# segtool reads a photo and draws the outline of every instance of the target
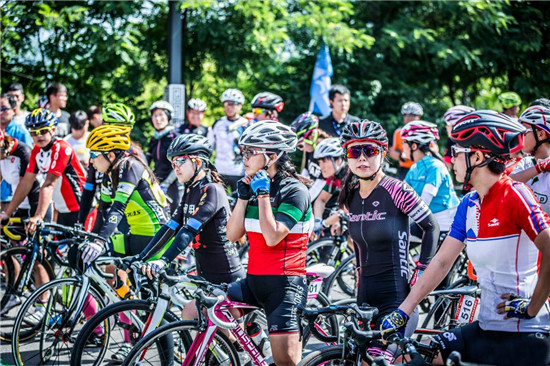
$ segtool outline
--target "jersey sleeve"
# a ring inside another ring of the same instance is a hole
[[[198,234],[202,229],[223,206],[221,199],[221,192],[212,184],[207,184],[202,190],[198,204],[193,213],[188,219],[185,227],[196,234]]]
[[[540,232],[546,229],[550,228],[550,220],[547,213],[541,208],[540,204],[529,187],[522,183],[518,182],[514,182],[513,187],[518,197],[517,208],[515,211],[517,216],[516,221],[533,242]]]
[[[67,166],[70,162],[74,155],[74,150],[69,144],[62,140],[55,142],[52,146],[52,157],[50,166],[47,172],[55,175],[59,177],[62,175]]]
[[[38,172],[38,168],[36,162],[36,157],[39,152],[40,148],[37,144],[32,149],[29,161],[29,165],[27,167],[26,172],[32,173],[33,174],[37,174]]]
[[[461,242],[465,242],[467,237],[467,232],[466,223],[468,206],[472,192],[465,196],[462,200],[457,208],[450,230],[448,235],[460,241]]]
[[[274,219],[286,226],[290,231],[298,222],[303,221],[304,216],[306,215],[311,205],[308,191],[304,185],[303,188],[298,183],[285,186],[282,187],[281,192],[281,200]]]

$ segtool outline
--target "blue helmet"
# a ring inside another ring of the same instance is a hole
[[[58,122],[58,118],[56,117],[54,113],[49,110],[41,108],[37,108],[28,115],[25,120],[25,127],[29,130],[34,130],[47,127],[53,127],[57,126]]]

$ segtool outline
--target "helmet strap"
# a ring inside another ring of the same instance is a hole
[[[533,153],[536,153],[537,149],[543,144],[547,142],[550,142],[550,137],[540,140],[537,133],[538,131],[535,125],[531,125],[536,143],[534,148],[533,149]]]
[[[204,161],[199,167],[196,161],[197,158],[191,158],[191,162],[193,163],[194,171],[195,171],[193,175],[190,179],[189,181],[184,184],[185,190],[193,183],[195,179],[198,175],[204,168]]]
[[[102,154],[102,155],[110,164],[106,172],[106,174],[110,174],[111,172],[114,168],[116,164],[125,152],[126,151],[119,151],[119,152],[115,154],[115,157],[112,162],[110,159],[109,159],[107,154]]]
[[[381,169],[383,164],[383,159],[381,158],[380,164],[379,167],[371,176],[367,177],[363,177],[357,176],[358,179],[366,181],[373,181],[378,173]],[[382,154],[380,155],[382,156]]]
[[[470,183],[471,174],[475,168],[483,167],[494,161],[496,157],[493,156],[488,158],[483,162],[477,165],[472,166],[470,160],[471,155],[472,156],[473,152],[467,152],[466,154],[465,152],[466,166],[467,167],[466,172],[465,178],[464,180],[462,193],[463,195],[470,191],[473,187]]]
[[[283,152],[278,153],[276,158],[270,165],[269,160],[270,162],[269,155],[265,152],[263,153],[265,160],[265,164],[263,168],[263,170],[267,170],[266,171],[270,168],[269,167],[276,163],[277,160],[282,156]]]

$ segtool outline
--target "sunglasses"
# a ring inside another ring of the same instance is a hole
[[[0,107],[0,112],[4,112],[12,109],[13,108],[5,107]]]
[[[179,156],[173,158],[171,163],[174,168],[178,168],[182,166],[189,158],[189,156]]]
[[[255,108],[251,111],[255,114],[258,115],[263,114],[265,110],[260,108]]]
[[[240,103],[232,101],[226,101],[225,103],[229,106],[240,105]]]
[[[452,147],[451,145],[451,155],[454,159],[455,158],[461,153],[466,153],[474,151],[470,148],[465,148],[457,145],[453,145]]]
[[[356,159],[360,157],[362,153],[368,158],[376,156],[380,154],[380,150],[377,146],[371,145],[355,145],[357,146],[348,147],[346,152],[347,154],[347,158]]]
[[[247,160],[256,155],[268,153],[268,154],[270,153],[264,150],[251,148],[246,148],[242,149],[242,152],[243,158],[247,159]]]
[[[52,128],[50,127],[44,127],[39,129],[33,130],[29,130],[30,135],[33,136],[44,135],[52,130]]]
[[[95,159],[100,156],[105,154],[103,153],[105,152],[98,152],[90,151],[90,159]]]

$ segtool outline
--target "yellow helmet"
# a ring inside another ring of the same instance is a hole
[[[130,127],[113,125],[103,125],[93,129],[89,135],[86,142],[86,147],[92,151],[100,151],[105,152],[115,150],[129,150],[131,141],[129,135],[132,129]]]

